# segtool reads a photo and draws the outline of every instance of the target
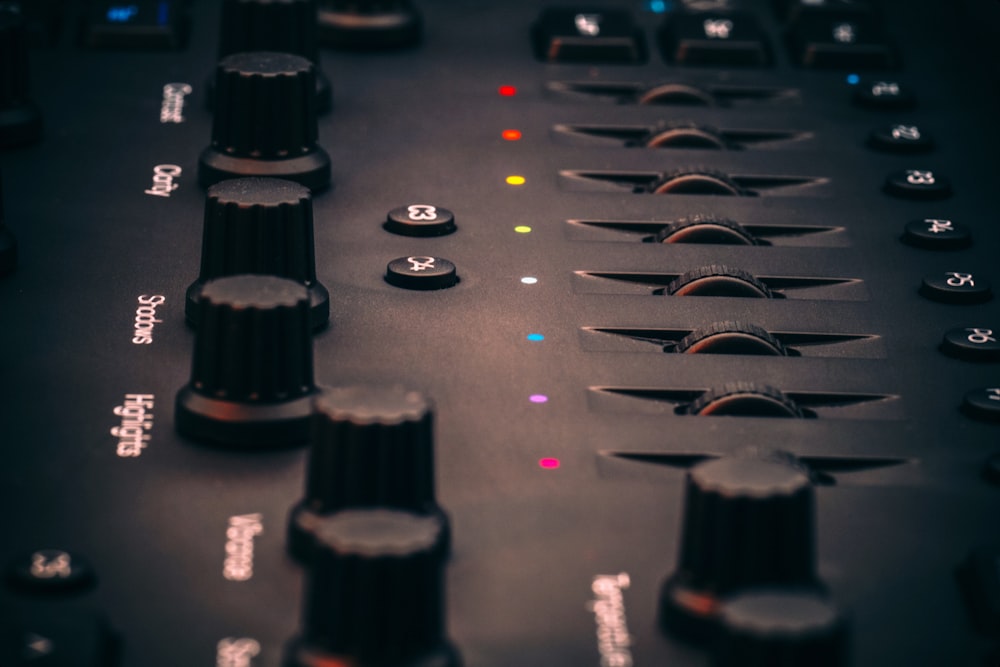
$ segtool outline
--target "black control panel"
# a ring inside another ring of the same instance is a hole
[[[0,495],[0,666],[77,667],[639,667],[1000,665],[1000,231],[995,210],[1000,104],[990,4],[858,0],[526,2],[102,1],[0,3],[0,319],[0,441],[5,454]]]

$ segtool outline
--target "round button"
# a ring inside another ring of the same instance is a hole
[[[972,242],[970,230],[964,225],[947,219],[926,218],[907,223],[902,238],[903,242],[915,247],[934,250],[954,250],[968,247]]]
[[[854,102],[863,107],[876,110],[891,110],[910,109],[916,105],[916,99],[909,89],[896,81],[868,81],[859,85],[854,94]]]
[[[388,213],[384,228],[393,233],[407,236],[422,237],[446,235],[456,231],[455,219],[452,212],[443,208],[426,204],[413,204],[394,209]]]
[[[11,586],[22,591],[32,593],[65,593],[78,591],[92,586],[96,579],[93,568],[83,557],[68,551],[56,549],[41,549],[18,557],[8,567],[8,580]]]
[[[958,328],[952,329],[946,333],[941,344],[941,350],[947,355],[970,361],[995,361],[1000,360],[1000,344],[998,340],[999,334],[995,333],[993,329],[981,327],[974,328]]]
[[[1000,421],[1000,387],[993,387],[989,388],[981,388],[970,391],[964,396],[962,409],[965,414],[971,417],[988,421]]]
[[[918,200],[935,200],[948,198],[953,194],[949,179],[931,170],[919,169],[907,169],[892,173],[886,179],[883,190],[888,194],[902,198]]]
[[[451,287],[459,282],[455,264],[445,258],[418,255],[393,259],[387,266],[385,277],[386,281],[393,286],[414,290],[437,290]]]
[[[931,300],[944,303],[966,305],[986,302],[992,298],[991,286],[988,280],[968,272],[956,271],[949,271],[924,277],[920,291],[921,295]]]
[[[877,150],[894,153],[909,154],[928,152],[933,149],[934,145],[933,139],[916,125],[896,124],[874,130],[870,135],[868,141],[869,147]]]

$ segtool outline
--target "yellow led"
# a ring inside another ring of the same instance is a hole
[[[518,233],[525,234],[529,233],[533,230],[530,226],[522,225],[514,227],[514,231]]]
[[[511,175],[506,178],[506,182],[511,185],[518,186],[525,184],[526,180],[523,176],[515,175]]]

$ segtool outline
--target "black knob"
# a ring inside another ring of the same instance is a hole
[[[313,63],[316,68],[315,86],[317,110],[320,114],[327,111],[332,107],[332,88],[329,81],[320,69],[317,30],[317,9],[316,0],[225,0],[222,5],[219,47],[219,58],[242,52],[264,51],[290,53],[304,57]],[[214,91],[210,91],[209,99],[214,97]],[[214,80],[209,85],[214,88]]]
[[[683,638],[704,639],[711,630],[723,597],[748,587],[769,585],[817,587],[814,548],[814,492],[808,471],[789,456],[776,453],[768,456],[720,458],[698,464],[688,472],[685,487],[683,524],[677,568],[662,589],[660,602],[661,622],[665,629]]]
[[[704,149],[712,149],[719,150],[729,148],[728,143],[720,131],[716,128],[688,121],[670,121],[660,123],[649,132],[644,142],[645,146],[653,148]]]
[[[696,167],[675,170],[664,174],[650,186],[650,190],[653,194],[664,195],[711,195],[750,196],[749,192],[743,188],[728,174],[712,169]]]
[[[376,50],[408,47],[417,44],[421,40],[422,24],[421,15],[410,0],[319,0],[318,20],[320,40],[324,45],[339,49],[354,50]]]
[[[330,160],[325,151],[317,144],[318,134],[315,93],[315,67],[309,60],[292,54],[271,52],[235,53],[223,58],[217,66],[214,116],[211,145],[201,153],[199,168],[199,183],[206,187],[225,179],[246,176],[270,176],[296,181],[315,191],[330,186]]]
[[[679,276],[667,286],[664,293],[673,296],[723,296],[749,298],[774,298],[778,297],[763,282],[744,270],[722,265],[709,265],[689,271]]]
[[[29,96],[29,70],[27,38],[24,19],[17,4],[3,3],[0,7],[0,149],[22,146],[36,142],[41,137],[42,125],[41,113]]]
[[[719,614],[720,635],[714,643],[715,647],[713,667],[842,667],[848,664],[848,625],[845,618],[829,600],[815,593],[795,590],[764,589],[745,592],[726,601]]]
[[[190,382],[178,392],[176,401],[175,426],[180,434],[205,443],[244,448],[276,447],[300,444],[307,440],[314,386],[309,299],[305,286],[287,279],[262,275],[241,275],[221,278],[206,283],[201,292],[198,320]]]
[[[293,554],[305,560],[309,558],[323,516],[349,508],[382,507],[438,516],[447,536],[447,519],[435,502],[434,477],[433,413],[430,401],[419,393],[399,386],[355,386],[325,389],[315,400],[310,453],[304,499],[293,510],[289,527],[289,546]]]
[[[0,276],[8,275],[15,270],[17,262],[17,243],[13,234],[5,225],[3,206],[3,187],[2,174],[0,174]]]
[[[324,665],[352,665],[358,667],[458,667],[462,662],[445,637],[444,573],[444,526],[438,517],[384,509],[347,510],[324,518],[317,530],[317,550],[307,576],[302,631],[287,647],[284,667],[320,667]]]
[[[792,417],[797,418],[805,417],[806,413],[794,401],[779,390],[768,385],[752,382],[732,382],[706,391],[693,401],[679,410],[686,414],[704,416]]]
[[[205,206],[200,273],[198,279],[188,288],[185,309],[187,321],[197,328],[199,312],[198,305],[200,291],[204,283],[215,278],[240,274],[266,274],[291,279],[304,285],[309,292],[312,327],[315,332],[325,326],[329,318],[329,295],[327,289],[316,279],[313,231],[312,199],[309,188],[287,180],[268,178],[244,178],[223,181],[209,188]]]
[[[734,221],[719,217],[697,215],[675,221],[660,230],[655,236],[655,241],[662,243],[721,244],[726,245],[757,245],[761,243],[745,227]]]
[[[789,352],[779,340],[761,327],[747,322],[731,321],[723,321],[695,330],[676,344],[672,351],[679,353],[696,354],[728,354],[747,355],[788,356]]]

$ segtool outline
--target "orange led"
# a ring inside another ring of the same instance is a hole
[[[498,91],[501,96],[510,97],[515,96],[517,91],[516,87],[509,85],[504,85],[499,87]]]
[[[512,141],[516,141],[522,139],[522,134],[519,130],[513,129],[507,129],[502,132],[502,136],[505,140]]]

